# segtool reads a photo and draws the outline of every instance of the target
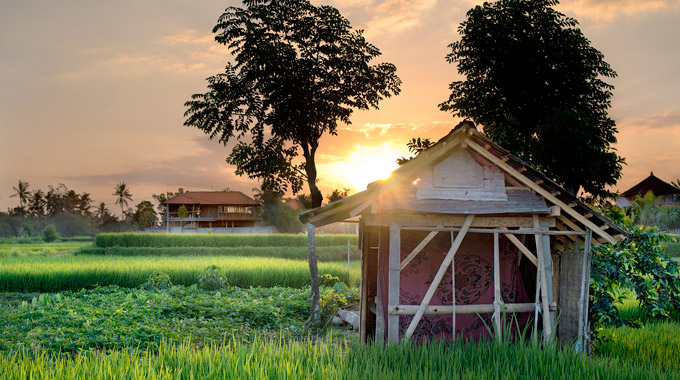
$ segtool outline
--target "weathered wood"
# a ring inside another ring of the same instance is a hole
[[[494,279],[494,328],[497,340],[500,342],[502,337],[501,334],[501,306],[502,300],[501,295],[500,272],[500,264],[499,241],[499,237],[498,233],[494,233],[493,240]]]
[[[400,264],[401,246],[401,241],[400,237],[401,231],[398,224],[392,223],[390,227],[389,268],[388,308],[399,303],[400,289],[400,276],[401,268]],[[390,343],[397,343],[399,340],[399,316],[388,314],[387,336]]]
[[[554,217],[560,216],[561,214],[561,208],[558,206],[551,206],[550,208],[551,212],[550,212],[549,216]]]
[[[454,258],[451,262],[451,272],[452,306],[451,305],[452,310],[451,312],[452,318],[452,340],[456,341],[455,340],[456,336],[456,294],[455,273],[455,255]],[[454,234],[452,230],[451,235],[451,243],[453,246],[454,238]]]
[[[485,150],[478,144],[471,140],[468,141],[470,147],[493,162],[501,168],[512,175],[520,181],[528,186],[552,203],[561,207],[564,212],[570,215],[602,237],[614,245],[617,241],[617,240],[584,217],[577,211],[566,204],[535,183],[530,179],[520,173],[506,162]]]
[[[541,236],[540,234],[535,234],[535,243],[537,248],[538,270],[541,274],[540,278],[541,280],[541,298],[543,317],[543,323],[544,339],[547,341],[551,339],[552,335],[552,326],[549,309],[546,272],[545,261],[545,257],[543,251],[543,246]],[[534,216],[534,227],[538,229],[540,226],[538,216]]]
[[[360,293],[360,311],[359,315],[360,321],[359,330],[360,342],[366,342],[367,334],[368,298],[368,281],[365,280],[368,272],[368,259],[370,248],[370,243],[363,242],[364,239],[370,239],[369,234],[366,234],[363,228],[359,238],[361,254],[361,270]]]
[[[437,235],[438,231],[431,231],[412,251],[401,263],[400,267],[402,270],[421,252],[433,238]]]
[[[455,310],[455,315],[484,314],[494,313],[495,304],[473,304],[471,305],[456,305]],[[536,303],[505,303],[501,305],[500,313],[516,313],[531,312],[536,309]],[[453,305],[430,305],[425,308],[424,315],[451,315],[454,311]],[[391,310],[392,313],[400,315],[414,315],[418,311],[419,305],[398,305]],[[558,305],[551,305],[550,310],[556,310]]]
[[[404,337],[407,341],[411,337],[424,312],[441,281],[445,272],[453,260],[455,254],[462,242],[467,232],[475,217],[474,215],[468,215],[459,234],[456,237],[451,247],[443,261],[438,271],[426,293],[413,319],[409,325]]]
[[[378,255],[376,275],[377,281],[376,279],[377,288],[375,300],[376,304],[376,332],[375,337],[376,343],[384,343],[385,327],[385,310],[383,309],[382,294],[382,286],[380,276],[380,263],[381,261],[380,256],[382,253],[381,247],[382,241],[381,236],[382,232],[380,230],[378,233]]]
[[[577,350],[585,352],[586,336],[587,333],[586,328],[588,317],[587,313],[588,307],[587,303],[588,301],[589,284],[590,248],[591,233],[588,229],[585,240],[583,255],[582,274],[583,272],[581,287],[581,294],[579,300],[579,312],[578,331]]]
[[[364,215],[365,223],[368,226],[388,226],[394,222],[399,223],[403,227],[436,227],[440,226],[455,227],[459,227],[463,225],[466,219],[465,215],[445,215],[410,213],[383,213],[379,214],[374,214]],[[519,227],[533,227],[533,219],[530,217],[500,217],[476,217],[471,227],[487,227],[491,228],[504,227],[512,228]],[[548,222],[554,225],[554,218],[550,218]]]
[[[510,240],[518,249],[525,256],[536,266],[538,265],[536,256],[534,256],[532,252],[515,236],[512,234],[507,233],[503,235]],[[507,230],[507,228],[499,228],[502,230]]]

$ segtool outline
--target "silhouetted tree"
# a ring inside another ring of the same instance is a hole
[[[434,143],[430,139],[417,137],[419,138],[413,138],[407,142],[407,146],[410,153],[415,155],[408,158],[401,157],[396,160],[399,165],[402,165],[412,159],[418,156],[422,152],[431,147]]]
[[[349,188],[345,188],[342,190],[338,189],[334,189],[331,194],[327,197],[329,203],[332,203],[339,200],[346,198],[349,194],[350,189]]]
[[[612,195],[606,188],[620,179],[623,160],[612,146],[617,141],[615,123],[608,115],[613,86],[604,82],[601,77],[613,78],[617,75],[604,60],[602,53],[591,46],[578,27],[578,22],[553,9],[558,0],[499,0],[474,7],[467,14],[467,19],[459,27],[460,40],[448,45],[452,50],[446,58],[449,63],[456,63],[459,73],[465,76],[465,80],[455,81],[449,85],[452,93],[447,101],[440,104],[440,108],[463,118],[470,118],[484,126],[484,133],[491,139],[554,179],[575,195],[581,187],[596,197]]]
[[[306,180],[314,207],[320,206],[323,199],[317,185],[316,152],[323,134],[337,134],[337,122],[349,123],[354,109],[376,108],[381,100],[399,92],[400,81],[394,65],[387,63],[371,65],[371,61],[380,55],[380,51],[364,39],[361,30],[352,30],[349,22],[332,6],[313,6],[308,0],[245,0],[244,8],[230,7],[223,13],[214,29],[216,41],[229,47],[234,59],[226,67],[225,72],[208,78],[208,93],[193,95],[187,106],[185,125],[198,128],[225,145],[233,137],[238,141],[226,161],[236,166],[236,174],[261,180],[263,188],[284,194],[288,189],[297,194]],[[319,311],[318,273],[315,250],[310,249],[310,276],[312,285],[311,320],[317,322]],[[293,160],[301,154],[305,161],[298,164]]]
[[[115,203],[121,207],[121,219],[125,218],[125,214],[124,209],[128,204],[128,200],[132,202],[132,195],[130,192],[130,190],[125,182],[120,182],[115,188],[113,195],[117,197]]]
[[[38,217],[42,217],[45,213],[45,209],[46,203],[45,194],[42,190],[38,189],[38,190],[33,191],[29,198],[28,207],[28,212],[32,215]]]
[[[20,208],[22,215],[24,210],[24,206],[27,202],[30,195],[30,193],[28,189],[30,185],[26,182],[19,180],[18,185],[19,186],[13,187],[15,193],[9,196],[12,197],[18,197],[19,199]]]

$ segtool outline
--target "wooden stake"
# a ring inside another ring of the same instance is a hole
[[[541,296],[543,317],[544,339],[547,341],[552,337],[552,326],[549,309],[549,303],[547,289],[547,281],[544,255],[541,234],[538,233],[534,235],[537,249],[538,263],[538,269],[541,273],[540,280],[541,278]],[[534,227],[537,229],[541,228],[538,216],[534,214]]]
[[[501,339],[501,307],[502,299],[501,295],[500,278],[500,266],[499,243],[499,234],[495,232],[493,236],[494,248],[494,319],[496,338],[500,343]]]
[[[456,237],[452,246],[446,256],[434,279],[424,297],[405,334],[404,339],[410,339],[425,310],[439,285],[444,274],[453,260],[455,254],[474,219],[475,215],[472,214],[467,216],[459,234]]]
[[[456,301],[455,266],[455,256],[451,263],[452,293],[452,341],[455,341],[456,335]],[[454,233],[455,232],[451,231],[451,243],[453,246],[454,240]]]
[[[376,330],[375,337],[376,343],[383,344],[385,336],[385,329],[384,312],[383,307],[380,274],[380,270],[381,240],[382,242],[380,229],[378,232],[378,257],[377,266],[378,270],[376,271],[377,281],[377,291],[375,299],[376,305]]]
[[[401,269],[400,262],[400,256],[401,252],[400,243],[400,228],[396,223],[392,223],[390,227],[389,265],[388,281],[389,285],[388,293],[388,318],[387,331],[389,343],[398,343],[399,339],[399,316],[389,312],[392,307],[399,304],[400,288],[400,273]]]

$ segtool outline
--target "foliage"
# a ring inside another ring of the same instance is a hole
[[[73,253],[77,255],[131,256],[211,256],[274,257],[301,260],[306,260],[308,256],[308,248],[301,246],[292,247],[288,246],[259,246],[255,247],[247,246],[213,247],[196,246],[192,247],[98,247],[93,245],[81,247]],[[345,245],[325,246],[317,246],[318,261],[342,261],[347,259],[347,246],[345,242]],[[350,260],[360,260],[361,254],[357,246],[352,246],[350,252]]]
[[[208,291],[212,291],[224,289],[228,285],[228,281],[219,267],[215,265],[210,265],[203,270],[198,279],[198,288]]]
[[[285,202],[280,198],[275,198],[265,201],[263,207],[262,216],[262,223],[266,225],[273,225],[281,233],[298,233],[304,231],[305,227],[298,218],[298,214],[303,210],[294,209],[286,202]]]
[[[320,302],[322,318],[326,319],[332,317],[339,309],[346,308],[349,306],[356,306],[359,301],[359,295],[358,291],[350,289],[347,285],[342,282],[336,282],[333,287],[325,290],[321,295]]]
[[[666,242],[663,246],[663,250],[666,255],[670,257],[676,258],[680,258],[680,242]]]
[[[137,204],[135,213],[133,214],[132,223],[138,227],[139,229],[143,229],[153,227],[158,224],[158,220],[157,215],[151,202],[145,200]]]
[[[28,200],[30,196],[30,192],[28,190],[30,183],[19,180],[18,185],[11,188],[14,190],[14,194],[10,195],[10,197],[19,197],[20,206],[19,207],[23,214],[24,206]]]
[[[386,347],[376,344],[351,344],[343,340],[291,339],[292,333],[273,337],[254,337],[248,342],[228,341],[221,345],[207,345],[197,350],[192,343],[179,344],[163,343],[156,349],[145,349],[82,353],[74,359],[42,350],[31,352],[17,352],[0,356],[0,371],[7,380],[54,378],[66,380],[160,379],[251,379],[255,380],[282,379],[334,380],[339,379],[499,379],[560,379],[579,380],[588,379],[611,380],[625,379],[654,380],[677,378],[680,372],[642,361],[603,357],[586,357],[572,350],[560,350],[555,347],[534,347],[523,342],[506,343],[484,342],[477,344],[470,342],[451,344],[447,342],[393,345]]]
[[[159,271],[155,271],[151,274],[150,274],[147,280],[141,287],[146,290],[153,290],[160,291],[169,289],[173,286],[169,276],[165,273]]]
[[[302,333],[304,317],[308,304],[308,289],[274,288],[231,288],[218,292],[206,292],[194,287],[174,286],[161,292],[153,290],[119,288],[115,285],[91,290],[36,297],[32,302],[24,302],[20,307],[1,307],[0,318],[3,333],[0,337],[0,349],[14,351],[28,350],[35,351],[43,350],[76,354],[82,350],[102,350],[145,347],[156,350],[164,338],[171,344],[189,341],[196,346],[233,341],[251,341],[255,335],[275,336],[283,332]]]
[[[190,286],[197,283],[200,274],[207,265],[217,265],[222,269],[231,286],[247,287],[252,286],[272,287],[273,286],[300,287],[310,286],[309,269],[306,260],[294,260],[273,258],[220,256],[133,257],[72,255],[54,256],[34,256],[7,257],[0,259],[0,291],[43,292],[52,292],[70,290],[75,291],[85,288],[92,288],[98,285],[116,285],[132,288],[143,285],[153,271],[160,271],[168,274],[173,284]],[[318,264],[320,273],[327,273],[354,287],[359,285],[360,271],[358,262],[352,263],[351,278],[348,278],[346,262],[322,263]]]
[[[189,234],[131,233],[102,233],[95,236],[95,245],[99,247],[307,247],[307,240],[304,235],[292,234]],[[317,246],[346,246],[347,240],[351,241],[352,246],[358,246],[358,236],[342,234],[323,234],[316,238]]]
[[[666,230],[675,230],[680,229],[680,207],[672,205],[664,205],[659,208],[657,215],[655,224],[661,229]]]
[[[283,193],[289,188],[296,194],[307,180],[315,208],[323,201],[316,185],[317,178],[315,156],[321,138],[325,133],[336,134],[338,121],[348,124],[354,109],[377,108],[379,101],[399,92],[400,81],[394,65],[387,63],[371,65],[371,61],[380,55],[380,51],[364,39],[361,30],[352,30],[349,22],[334,7],[313,5],[308,0],[288,0],[284,1],[244,1],[244,8],[228,7],[213,30],[216,42],[228,46],[235,63],[228,63],[224,73],[208,78],[208,93],[193,95],[187,106],[185,125],[198,128],[223,143],[234,137],[238,140],[227,161],[237,167],[236,173],[262,180],[264,188]],[[293,161],[302,152],[304,164],[298,164]]]
[[[57,231],[55,226],[53,224],[49,224],[51,225],[48,225],[42,230],[41,235],[42,240],[46,242],[52,242],[58,240],[60,236],[59,235]]]
[[[617,75],[604,60],[602,53],[592,47],[579,28],[577,21],[553,9],[558,0],[500,0],[476,6],[467,13],[467,19],[458,27],[461,39],[449,45],[452,52],[446,56],[449,63],[456,63],[458,72],[467,78],[450,84],[451,94],[448,100],[439,105],[442,110],[452,111],[455,116],[469,118],[484,126],[484,132],[489,138],[557,181],[575,195],[581,186],[587,192],[599,197],[612,195],[605,188],[620,179],[623,160],[612,146],[617,141],[615,123],[606,113],[610,107],[613,87],[603,81],[601,77],[613,78]]]
[[[117,184],[114,189],[114,193],[112,195],[116,196],[116,200],[115,203],[121,207],[121,218],[125,217],[124,207],[127,207],[128,201],[132,201],[132,195],[129,188],[127,184],[124,181]]]
[[[402,165],[414,158],[424,151],[431,147],[434,143],[429,139],[425,138],[421,139],[420,137],[417,138],[412,138],[406,145],[410,153],[415,155],[408,158],[403,157],[397,158],[397,164]]]
[[[28,239],[24,238],[17,243],[17,239],[0,239],[0,257],[15,256],[28,256],[33,255],[48,256],[68,254],[73,252],[89,243],[86,242],[81,242],[75,241],[63,242],[63,237],[61,242],[46,243],[39,237]],[[15,240],[12,242],[7,242],[7,240]]]
[[[633,223],[649,226],[655,225],[655,222],[659,209],[658,203],[664,198],[661,196],[655,196],[652,191],[648,191],[643,197],[636,195],[633,200],[629,208],[630,215]]]
[[[648,318],[662,320],[668,319],[674,311],[680,307],[680,284],[678,263],[664,255],[662,248],[663,243],[669,240],[669,236],[658,232],[656,227],[636,226],[627,229],[628,238],[614,246],[603,244],[593,249],[590,289],[590,308],[591,320],[596,327],[607,325],[619,326],[623,324],[639,325],[640,321],[625,321],[618,317],[617,305],[625,295],[618,290],[631,287],[639,303],[641,313]]]
[[[35,231],[32,225],[31,224],[24,221],[21,225],[20,233],[21,237],[30,237],[34,235]]]
[[[312,203],[312,199],[310,194],[304,194],[300,193],[299,195],[298,193],[295,199],[299,204],[301,204],[304,209],[310,210],[313,208]]]
[[[338,189],[334,189],[331,194],[327,197],[329,203],[332,203],[339,200],[346,198],[349,194],[350,189],[348,188],[343,188],[342,190]]]

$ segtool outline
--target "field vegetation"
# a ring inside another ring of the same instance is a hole
[[[307,235],[287,234],[150,234],[128,233],[105,233],[96,235],[95,242],[96,247],[307,247]],[[334,234],[332,235],[319,235],[316,239],[317,246],[342,246],[346,247],[349,240],[351,246],[358,246],[358,235],[350,235]]]

